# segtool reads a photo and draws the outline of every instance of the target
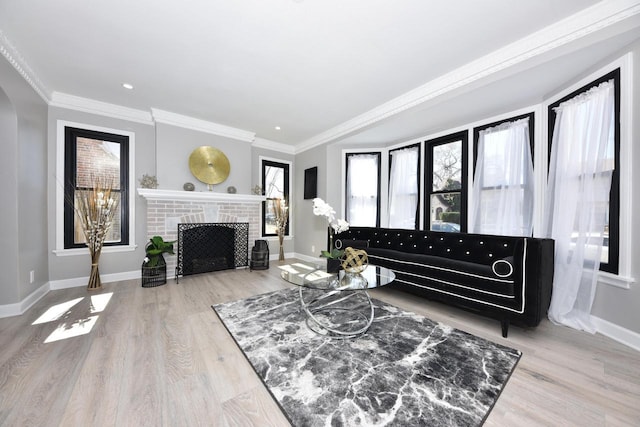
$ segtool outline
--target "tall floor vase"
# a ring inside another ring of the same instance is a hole
[[[284,230],[278,230],[279,248],[279,261],[283,261],[285,260],[283,243],[284,239]]]
[[[99,260],[101,251],[101,247],[100,249],[92,251],[90,249],[91,255],[91,270],[88,283],[87,290],[98,290],[102,288],[99,271]]]

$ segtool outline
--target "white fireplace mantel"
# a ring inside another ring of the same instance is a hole
[[[252,202],[259,203],[266,200],[266,196],[260,195],[223,193],[213,192],[206,192],[186,191],[172,190],[137,188],[138,194],[148,200],[171,200],[194,201],[210,201],[233,202]]]

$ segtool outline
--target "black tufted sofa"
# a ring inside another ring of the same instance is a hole
[[[526,326],[537,326],[547,312],[552,291],[554,242],[550,239],[395,229],[353,227],[335,237],[334,243],[337,248],[353,247],[366,249],[370,263],[392,269],[397,276],[392,285],[413,293],[482,313],[500,320],[502,325],[502,335],[506,338],[510,323]]]

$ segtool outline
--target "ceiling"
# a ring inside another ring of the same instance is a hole
[[[251,132],[261,139],[292,145],[297,150],[335,141],[370,142],[396,141],[422,135],[451,123],[453,117],[470,120],[483,114],[540,101],[542,97],[640,36],[640,0],[524,0],[463,0],[432,2],[421,0],[193,0],[181,3],[152,0],[55,0],[0,0],[0,51],[15,61],[48,101],[58,94],[67,94],[148,112],[157,109]],[[124,82],[134,85],[133,91],[122,88]]]

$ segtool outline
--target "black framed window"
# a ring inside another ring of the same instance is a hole
[[[600,263],[600,270],[614,274],[618,274],[619,270],[620,219],[620,98],[621,87],[620,69],[618,68],[569,94],[548,107],[548,117],[549,165],[551,161],[551,146],[553,139],[553,133],[556,121],[556,114],[555,109],[564,102],[576,97],[605,82],[613,80],[614,86],[614,149],[607,161],[613,164],[607,219],[607,223],[604,230],[603,247]]]
[[[346,153],[346,220],[351,226],[379,227],[380,224],[381,152],[370,152],[368,153]]]
[[[81,224],[77,220],[74,207],[77,192],[90,191],[98,180],[113,187],[113,192],[119,199],[119,212],[115,215],[113,224],[103,246],[129,245],[129,136],[71,127],[65,127],[65,166],[64,245],[65,249],[85,247],[85,239]]]
[[[425,228],[435,231],[456,232],[467,232],[467,172],[468,132],[463,131],[424,142],[425,144]]]
[[[420,179],[420,169],[421,165],[420,156],[420,143],[394,149],[389,151],[389,204],[388,208],[389,216],[389,228],[419,229]]]
[[[532,235],[534,195],[534,143],[535,116],[532,112],[473,128],[474,147],[473,160],[473,184],[470,190],[473,195],[473,203],[470,209],[471,222],[468,227],[471,232],[504,235]]]
[[[268,199],[262,203],[262,236],[277,236],[277,227],[275,210],[274,206],[277,200],[285,200],[288,207],[289,206],[290,182],[290,165],[286,163],[263,159],[261,165],[263,189],[263,193]],[[289,235],[289,225],[290,221],[288,219],[285,229],[285,235]]]

